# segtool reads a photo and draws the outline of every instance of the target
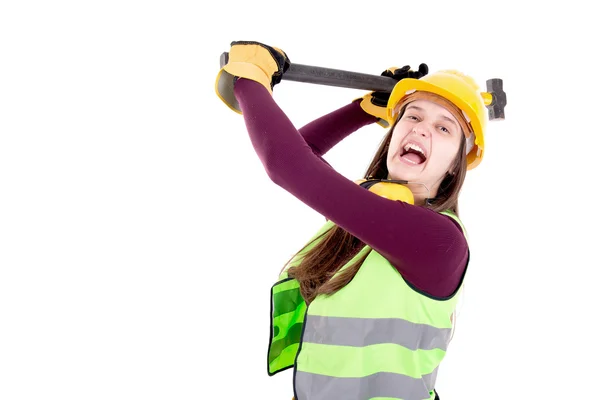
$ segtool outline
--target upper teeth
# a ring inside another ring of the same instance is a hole
[[[417,151],[424,155],[424,152],[422,148],[421,149],[418,145],[411,143],[409,143],[404,146],[404,150],[407,151],[410,149],[416,150]]]

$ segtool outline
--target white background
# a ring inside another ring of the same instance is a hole
[[[292,62],[376,74],[391,66],[428,64],[431,71],[452,67],[473,76],[483,88],[488,78],[502,78],[508,98],[505,121],[489,123],[484,163],[469,173],[461,200],[462,218],[469,231],[473,255],[454,339],[439,373],[437,387],[443,400],[538,398],[553,399],[600,398],[595,385],[598,371],[597,290],[597,184],[599,135],[597,38],[600,34],[591,2],[523,2],[485,1],[393,2],[223,1],[202,5],[196,1],[5,2],[0,7],[0,399],[291,399],[291,370],[271,378],[266,373],[270,288],[284,262],[324,222],[322,217],[269,181],[249,141],[242,116],[231,112],[214,94],[219,58],[233,40],[255,40],[284,49]],[[273,95],[298,127],[363,95],[362,91],[283,81]],[[360,178],[385,130],[374,124],[355,133],[325,156],[348,179]]]

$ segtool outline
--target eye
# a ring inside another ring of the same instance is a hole
[[[440,126],[439,129],[443,131],[445,133],[449,133],[447,134],[451,133],[450,130],[449,130],[445,127],[444,126]]]
[[[411,120],[417,121],[418,119],[419,118],[413,115],[406,115],[405,118]]]

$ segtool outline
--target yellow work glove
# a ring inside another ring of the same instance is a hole
[[[380,91],[373,91],[364,95],[360,103],[361,108],[366,112],[378,118],[377,124],[387,129],[393,121],[387,121],[387,109],[389,97],[392,92]],[[428,74],[428,66],[425,64],[420,64],[418,71],[414,71],[407,65],[401,68],[392,67],[381,73],[381,76],[387,76],[399,81],[406,78],[410,78],[419,79]]]
[[[265,45],[261,43],[252,41],[235,41],[231,43],[228,61],[218,72],[215,84],[215,89],[218,97],[229,107],[234,111],[240,114],[242,113],[233,91],[235,81],[239,78],[244,78],[256,81],[268,89],[271,94],[274,86],[281,81],[282,75],[290,67],[290,61],[285,52],[277,48]]]

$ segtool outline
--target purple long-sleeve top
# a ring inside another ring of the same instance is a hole
[[[234,92],[241,108],[252,144],[271,180],[320,214],[359,239],[386,258],[410,284],[422,292],[435,297],[446,297],[454,293],[460,283],[469,258],[468,245],[460,227],[453,219],[426,208],[384,198],[364,189],[332,168],[322,157],[334,146],[359,128],[376,122],[376,118],[363,111],[358,102],[352,102],[310,123],[298,131],[270,94],[260,83],[245,79],[238,79],[235,84]]]

